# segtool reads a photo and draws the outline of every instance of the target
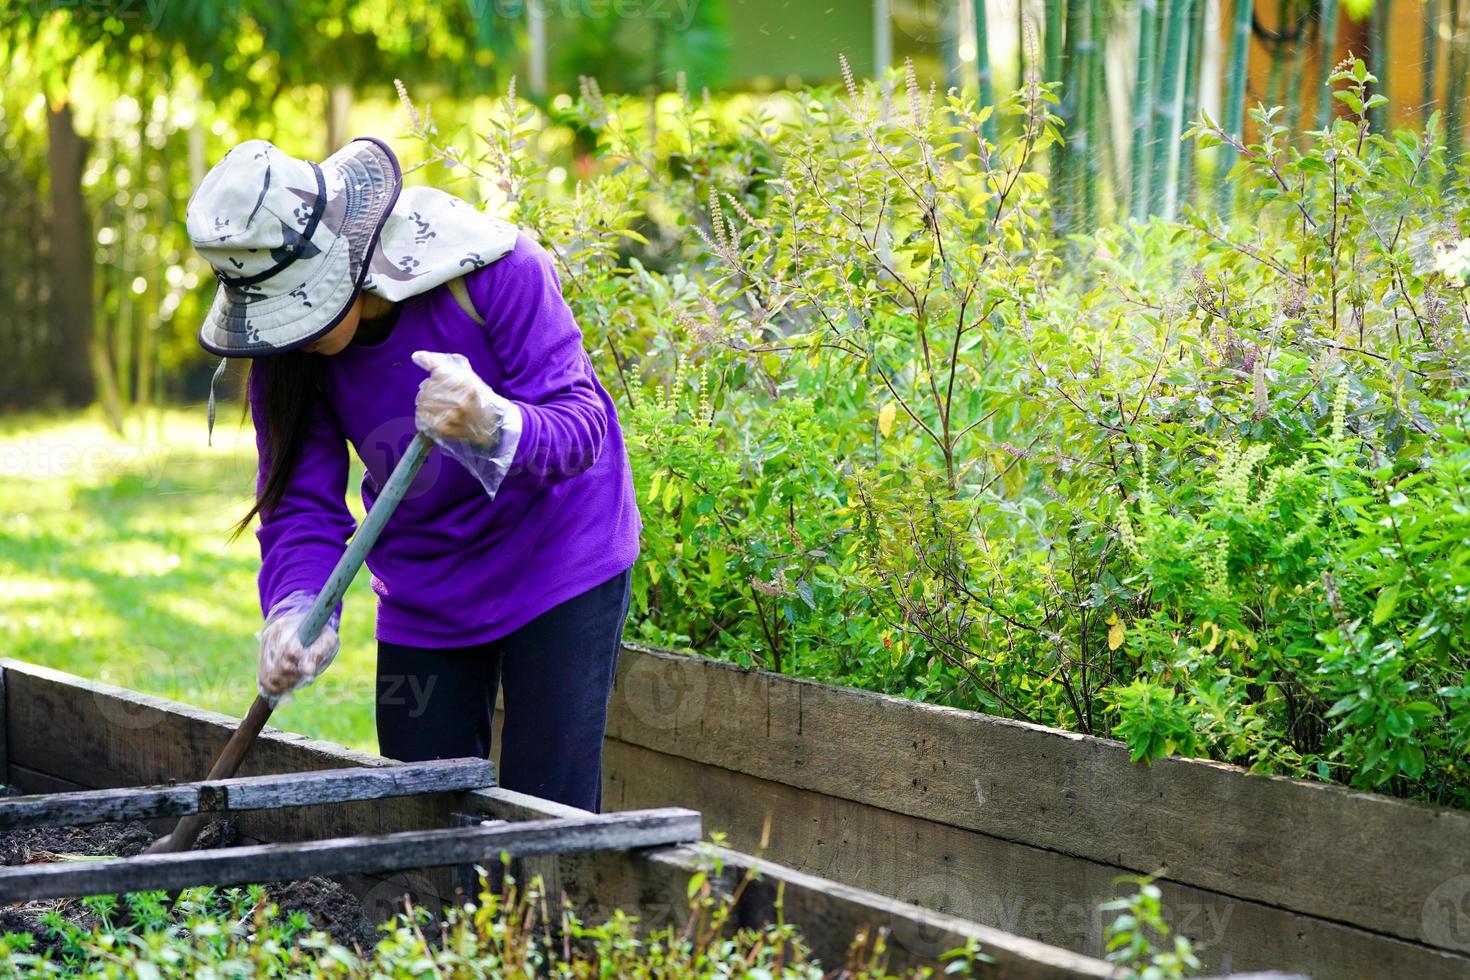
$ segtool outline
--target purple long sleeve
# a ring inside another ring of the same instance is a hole
[[[496,276],[473,276],[467,281],[472,300],[486,315],[491,348],[500,363],[501,376],[494,390],[518,404],[523,414],[523,429],[510,473],[522,473],[537,486],[545,486],[582,474],[596,463],[603,449],[609,418],[579,329],[566,302],[550,254],[538,247],[519,247],[495,265]]]
[[[522,234],[511,254],[466,275],[464,284],[486,324],[473,322],[443,285],[403,301],[393,329],[379,343],[353,343],[336,355],[321,358],[323,392],[285,498],[257,532],[262,552],[260,584],[263,611],[293,590],[319,591],[356,525],[345,505],[349,442],[363,463],[362,499],[369,508],[414,434],[414,402],[425,372],[411,362],[414,350],[460,353],[491,388],[518,406],[523,426],[510,468],[492,497],[471,472],[436,446],[365,560],[379,601],[376,634],[380,640],[430,648],[468,647],[506,635],[552,607],[616,576],[637,560],[641,523],[616,407],[596,376],[574,317],[563,298],[552,259],[542,247]],[[263,392],[252,383],[251,406],[259,429],[263,412]],[[258,488],[269,465],[269,447],[257,436],[262,465]]]
[[[330,405],[318,397],[293,474],[278,505],[263,516],[256,533],[262,559],[258,582],[263,617],[277,602],[296,590],[319,593],[357,525],[345,502],[349,465],[348,448]],[[248,396],[255,428],[259,464],[256,483],[257,497],[263,491],[271,463],[271,449],[264,430],[265,396],[271,362],[265,361],[251,372]]]

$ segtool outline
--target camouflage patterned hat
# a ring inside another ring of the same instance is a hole
[[[197,337],[203,348],[224,358],[267,356],[302,347],[334,329],[352,306],[360,289],[397,301],[416,295],[500,258],[514,247],[516,228],[449,194],[430,187],[403,188],[400,166],[391,148],[373,136],[354,139],[319,164],[290,157],[266,139],[249,139],[235,146],[208,172],[188,201],[185,224],[194,248],[212,265],[220,285]],[[213,380],[221,378],[226,362],[222,359]],[[210,401],[211,429],[213,417],[213,382]]]

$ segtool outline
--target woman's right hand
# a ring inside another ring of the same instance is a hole
[[[338,617],[335,613],[310,646],[302,647],[298,633],[315,599],[313,595],[297,592],[278,602],[257,635],[260,641],[258,668],[258,689],[263,696],[276,699],[296,689],[310,684],[334,659],[340,647],[337,629]]]

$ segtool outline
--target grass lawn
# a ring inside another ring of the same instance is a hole
[[[255,482],[254,434],[238,403],[220,405],[212,448],[207,446],[204,407],[168,409],[130,423],[125,437],[114,433],[95,409],[83,413],[0,416],[0,654],[240,716],[255,694],[256,638],[261,619],[255,582],[260,559],[253,529],[227,544],[230,526],[249,508]],[[274,726],[376,751],[373,721],[374,600],[364,568],[344,603],[341,653],[323,678],[279,707],[271,721]],[[348,502],[360,520],[362,511],[357,488],[361,470],[354,455]]]

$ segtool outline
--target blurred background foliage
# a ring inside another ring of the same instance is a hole
[[[468,145],[467,128],[515,75],[520,93],[543,111],[543,130],[525,149],[561,178],[563,191],[598,166],[587,136],[558,113],[588,77],[604,92],[653,98],[682,87],[730,108],[719,115],[733,126],[752,101],[774,91],[837,82],[839,54],[864,78],[911,60],[921,84],[972,92],[985,104],[1020,87],[1028,70],[1057,88],[1064,141],[1037,159],[1049,179],[1059,231],[1087,230],[1126,215],[1172,214],[1198,197],[1200,178],[1229,169],[1233,148],[1197,153],[1177,138],[1203,109],[1235,133],[1250,135],[1247,104],[1283,105],[1285,125],[1323,124],[1325,72],[1350,50],[1365,57],[1400,122],[1441,110],[1452,156],[1463,139],[1469,5],[1464,0],[1280,1],[1239,4],[1221,0],[862,0],[468,0],[442,4],[328,0],[285,4],[251,0],[22,0],[0,13],[0,45],[8,70],[0,102],[0,186],[10,204],[0,228],[7,262],[0,275],[0,405],[32,407],[102,403],[114,425],[151,404],[200,396],[208,369],[191,336],[213,285],[183,234],[182,212],[191,189],[230,146],[250,136],[270,139],[289,152],[321,158],[355,135],[402,136],[392,79],[433,100],[441,132]]]

